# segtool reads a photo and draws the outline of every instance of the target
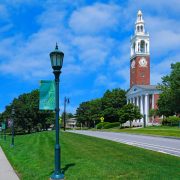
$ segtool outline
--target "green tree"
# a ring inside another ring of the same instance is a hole
[[[113,89],[112,91],[108,90],[105,92],[102,98],[102,112],[104,116],[106,122],[117,122],[118,118],[118,110],[123,107],[126,103],[126,98],[125,93],[126,95],[126,91],[116,88],[118,89]]]
[[[99,119],[102,115],[101,110],[101,99],[95,99],[93,100],[81,103],[77,109],[76,112],[76,116],[78,123],[81,123],[88,127],[94,127],[94,126],[98,121],[99,123]]]
[[[39,131],[43,129],[47,129],[53,122],[54,121],[53,119],[54,113],[51,111],[39,111],[39,92],[38,90],[34,90],[33,92],[21,94],[18,98],[15,98],[11,104],[7,106],[6,106],[5,110],[2,114],[3,118],[7,119],[11,117],[12,106],[15,110],[14,120],[15,130],[21,132],[26,132],[30,133],[33,131]]]
[[[164,76],[162,79],[162,84],[159,86],[162,92],[158,101],[158,106],[160,114],[163,115],[168,116],[176,114],[180,114],[180,62],[175,63],[177,64],[172,64],[171,67],[171,71],[170,75]]]
[[[141,119],[142,117],[142,116],[138,107],[133,104],[130,103],[125,105],[120,109],[118,111],[118,115],[120,123],[121,124],[126,123],[124,122],[130,121],[130,128],[132,125],[132,121],[134,120]]]

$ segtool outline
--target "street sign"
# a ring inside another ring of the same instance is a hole
[[[100,117],[101,122],[104,122],[104,117]]]
[[[55,83],[54,81],[42,80],[40,82],[40,93],[39,108],[41,110],[55,110]]]

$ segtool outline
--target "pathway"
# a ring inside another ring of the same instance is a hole
[[[19,180],[19,179],[12,167],[6,157],[1,147],[0,148],[0,180]]]

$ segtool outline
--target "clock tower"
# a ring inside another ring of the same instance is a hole
[[[130,66],[130,87],[132,87],[134,85],[150,85],[150,61],[149,42],[149,34],[145,32],[144,21],[142,16],[142,12],[139,10],[137,14],[137,19],[135,23],[135,30],[134,35],[131,39],[131,47]]]

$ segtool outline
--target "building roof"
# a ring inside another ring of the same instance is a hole
[[[134,85],[137,87],[141,87],[139,88],[151,90],[159,89],[157,85]]]
[[[126,95],[127,99],[129,97],[133,97],[138,95],[153,94],[160,94],[161,92],[161,91],[158,87],[157,85],[134,85],[127,91]]]

